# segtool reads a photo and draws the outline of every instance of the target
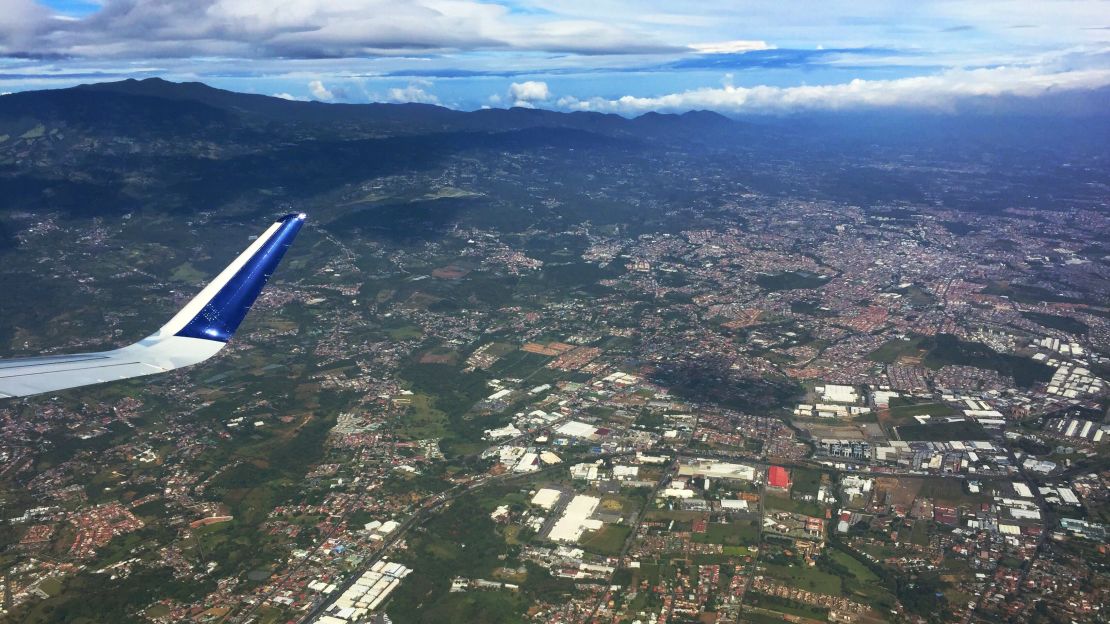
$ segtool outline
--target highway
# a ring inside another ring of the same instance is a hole
[[[366,571],[381,559],[415,527],[420,526],[442,511],[458,498],[486,486],[528,479],[549,471],[566,469],[566,465],[561,462],[530,473],[507,473],[496,476],[482,475],[465,485],[458,485],[429,499],[406,520],[341,583],[326,597],[316,604],[299,620],[300,624],[309,624],[322,614]],[[658,482],[649,499],[653,499],[673,471],[679,458],[707,458],[748,463],[765,468],[773,464],[794,468],[817,468],[831,471],[830,467],[806,460],[775,461],[771,459],[758,459],[742,453],[702,450],[692,450],[684,448],[678,450],[675,457],[667,466],[665,477]],[[629,549],[643,520],[642,509],[634,521],[632,529],[618,557],[618,567],[624,564]],[[867,470],[842,471],[876,476],[903,477],[923,477],[936,476],[913,471],[893,471],[875,472]],[[583,461],[634,455],[633,450],[583,458]],[[1013,480],[1013,475],[979,475],[980,480],[1000,479]],[[302,561],[290,571],[289,577],[306,563]],[[272,593],[259,601],[259,605],[272,597]],[[963,478],[963,474],[942,476]],[[760,517],[764,511],[760,505]],[[550,517],[555,518],[557,514],[552,513]]]
[[[380,560],[412,529],[425,523],[455,500],[474,491],[490,485],[507,483],[517,480],[527,480],[545,472],[567,468],[563,463],[551,465],[529,473],[507,473],[496,476],[481,475],[466,485],[460,484],[445,492],[435,495],[385,539],[381,545],[363,561],[361,565],[341,583],[337,585],[336,589],[298,620],[299,624],[309,624],[322,614],[364,573]],[[594,459],[604,459],[629,455],[634,453],[628,452],[598,455]]]

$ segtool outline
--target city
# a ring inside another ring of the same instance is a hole
[[[340,234],[326,224],[306,231],[307,250],[260,300],[257,321],[218,368],[181,373],[147,387],[130,384],[2,407],[7,491],[6,609],[34,619],[62,607],[71,583],[86,590],[123,578],[146,620],[358,622],[378,612],[400,621],[684,622],[795,621],[983,621],[1048,609],[1078,621],[1098,621],[1109,597],[1104,570],[1089,565],[1103,553],[1107,517],[1106,410],[1110,313],[1085,294],[1110,222],[1101,211],[1060,211],[1052,230],[1014,210],[989,215],[920,207],[870,210],[712,189],[720,204],[692,208],[698,227],[671,230],[581,223],[565,230],[510,233],[475,225],[451,227],[435,240],[395,243],[370,232]],[[18,262],[68,270],[67,280],[102,292],[164,271],[120,264],[113,251],[80,265],[61,258],[153,226],[124,221],[75,239],[63,220],[28,218]],[[379,194],[442,185],[439,194],[485,196],[472,163],[458,163],[433,180],[410,178],[378,182]],[[106,319],[119,335],[140,311]],[[200,272],[186,265],[174,269],[181,282]]]
[[[478,0],[191,0],[5,0],[0,32],[0,624],[1011,624],[1094,624],[1110,621],[1110,34],[1101,0],[886,3]]]

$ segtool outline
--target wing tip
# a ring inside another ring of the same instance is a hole
[[[222,342],[228,342],[248,312],[307,218],[306,213],[290,213],[275,221],[276,229],[250,256],[242,266],[222,284],[203,306],[175,335]]]

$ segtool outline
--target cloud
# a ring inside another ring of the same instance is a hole
[[[750,40],[734,40],[715,42],[690,44],[690,48],[702,54],[734,54],[754,51],[774,49],[775,47],[764,41]]]
[[[540,81],[527,81],[519,83],[513,82],[508,89],[509,99],[513,101],[513,106],[520,107],[533,108],[538,103],[546,102],[551,99],[551,93],[546,82]]]
[[[322,101],[331,101],[335,99],[335,94],[330,90],[319,80],[314,80],[308,83],[309,90],[313,98]]]
[[[29,23],[35,24],[45,20],[51,19],[52,15],[51,11],[34,0],[5,0],[4,11],[0,13],[0,33],[6,34],[12,30],[17,30],[19,26],[25,26]]]
[[[859,77],[864,91],[877,85],[897,91],[908,86],[881,82],[910,76],[986,67],[1048,66],[1045,56],[1079,48],[1106,50],[1106,1],[1090,0],[1045,3],[1005,0],[906,3],[812,0],[780,3],[674,0],[187,0],[0,0],[0,86],[6,90],[69,86],[81,82],[156,75],[173,80],[203,80],[244,91],[312,97],[308,81],[321,80],[322,94],[334,101],[396,100],[427,101],[437,97],[466,109],[484,104],[555,107],[558,97],[575,94],[574,105],[614,110],[706,100],[732,109],[801,110],[901,97],[880,92],[866,95],[835,85]],[[518,97],[502,87],[513,81],[553,84],[545,99]],[[950,86],[926,84],[927,102],[956,98]],[[1110,68],[1105,56],[1083,66],[1055,64],[1055,72]],[[693,85],[719,86],[713,78],[731,72],[735,78],[722,89],[683,93]],[[451,80],[436,90],[416,80],[422,76]],[[918,106],[909,95],[904,97],[907,106]],[[502,101],[486,100],[495,90]],[[623,93],[637,98],[620,104]]]
[[[877,58],[902,60],[902,55],[898,50],[879,48],[835,48],[827,49],[822,46],[810,49],[780,48],[769,46],[765,48],[754,48],[745,52],[706,52],[681,58],[663,67],[676,69],[753,69],[809,68],[813,66],[847,62],[853,63]]]
[[[680,53],[686,51],[685,47],[663,43],[651,34],[634,32],[616,25],[592,20],[554,20],[535,23],[523,37],[518,34],[509,36],[507,40],[514,49],[529,49],[589,55]]]
[[[424,81],[410,83],[405,88],[392,88],[388,90],[387,97],[388,101],[396,103],[407,103],[440,104],[439,98],[435,95],[426,91],[424,87],[430,87],[432,83]]]
[[[292,101],[296,101],[301,100],[304,98],[299,98],[289,93],[285,92],[281,92],[279,93],[273,93],[272,96],[277,98]]]
[[[289,0],[261,3],[256,0],[103,0],[98,11],[78,17],[52,12],[32,0],[4,0],[4,10],[0,17],[0,56],[53,54],[81,58],[181,58],[196,57],[313,59],[332,58],[359,58],[412,53],[416,51],[493,50],[552,51],[591,54],[626,54],[679,49],[660,41],[650,33],[632,30],[609,22],[519,14],[500,4],[481,0]]]
[[[849,82],[826,85],[782,87],[771,86],[737,87],[726,84],[719,88],[705,88],[653,97],[624,96],[616,99],[563,97],[557,103],[563,109],[596,111],[635,115],[650,111],[679,112],[706,109],[728,114],[761,113],[779,113],[870,108],[899,107],[939,110],[952,110],[962,101],[974,98],[993,98],[1006,96],[1028,98],[1069,91],[1087,90],[1110,86],[1110,69],[1082,69],[1052,72],[1030,67],[999,67],[973,70],[951,70],[932,75],[886,80],[870,80],[856,79]]]

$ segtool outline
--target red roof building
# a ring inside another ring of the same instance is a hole
[[[788,489],[790,485],[790,479],[788,471],[782,467],[778,466],[771,466],[768,475],[768,484],[770,487],[782,489]]]

